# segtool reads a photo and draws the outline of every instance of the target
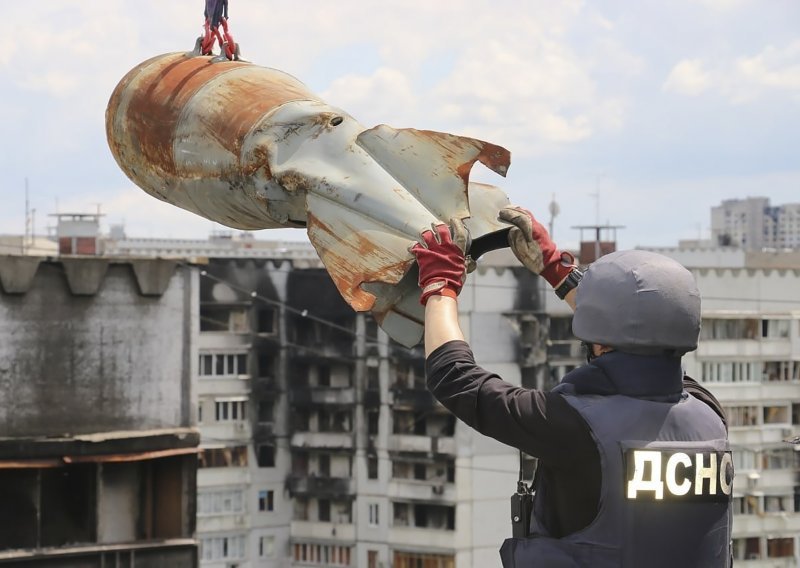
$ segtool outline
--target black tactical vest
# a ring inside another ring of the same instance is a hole
[[[536,488],[530,539],[506,539],[500,552],[504,568],[542,567],[547,568],[607,567],[656,568],[729,567],[731,532],[731,503],[733,468],[724,425],[718,415],[706,404],[685,393],[678,402],[662,402],[620,395],[578,395],[571,384],[561,384],[557,389],[588,423],[600,453],[602,475],[599,512],[593,522],[583,529],[559,539],[550,537],[537,514],[546,500],[545,488]]]

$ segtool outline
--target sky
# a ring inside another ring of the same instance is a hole
[[[505,179],[476,164],[472,179],[501,186],[513,202],[528,208],[545,224],[550,221],[549,204],[555,198],[560,211],[554,220],[554,237],[563,247],[576,245],[579,235],[571,226],[599,222],[626,226],[618,233],[620,247],[675,245],[678,239],[708,237],[711,207],[724,199],[766,196],[775,204],[800,201],[800,3],[795,0],[592,0],[470,0],[381,0],[306,0],[302,2],[230,1],[230,26],[245,60],[291,73],[329,103],[343,109],[367,127],[379,124],[442,131],[486,140],[510,149],[513,161]],[[105,138],[104,113],[112,89],[131,68],[156,54],[191,50],[203,24],[202,0],[32,0],[4,5],[6,26],[0,42],[0,198],[0,235],[25,232],[25,179],[37,233],[44,233],[55,212],[103,212],[103,228],[121,222],[131,237],[205,238],[221,226],[150,197],[126,178],[111,155]],[[256,231],[258,239],[305,240],[303,230]]]

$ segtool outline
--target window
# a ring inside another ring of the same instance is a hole
[[[275,537],[270,535],[265,536],[259,536],[259,557],[264,558],[269,558],[274,556],[275,541]]]
[[[393,555],[394,559],[393,566],[397,568],[415,568],[419,567],[432,568],[455,568],[455,557],[452,555],[443,555],[427,553],[404,552],[395,550]]]
[[[766,319],[762,321],[762,338],[789,338],[790,320],[784,319],[774,319],[770,320]]]
[[[244,503],[242,490],[238,489],[234,490],[204,491],[198,492],[197,511],[198,516],[206,516],[239,513],[244,512]]]
[[[205,378],[237,377],[241,375],[247,375],[248,371],[247,366],[247,353],[204,353],[199,356],[199,377]]]
[[[376,364],[375,366],[367,366],[367,384],[366,386],[367,390],[380,390],[379,379],[379,368]]]
[[[756,469],[757,455],[754,451],[746,449],[734,449],[732,453],[734,467],[734,471],[739,472],[743,470],[751,470]]]
[[[258,452],[257,459],[259,467],[275,467],[275,447],[272,445],[265,444],[258,446]]]
[[[379,552],[374,550],[367,550],[368,560],[368,564],[367,568],[378,568],[378,564]]]
[[[406,526],[439,530],[455,530],[455,507],[440,505],[430,505],[419,503],[401,503],[395,502],[393,505],[393,522],[394,526]]]
[[[324,545],[313,543],[295,543],[293,549],[293,561],[304,564],[318,564],[328,566],[351,566],[351,550],[349,547],[333,545]]]
[[[789,425],[790,421],[790,407],[787,405],[782,405],[778,406],[764,406],[763,411],[763,424],[770,424]]]
[[[374,527],[379,525],[379,503],[373,503],[369,505],[369,525]]]
[[[257,333],[272,334],[275,330],[275,309],[268,307],[261,307],[257,313]]]
[[[719,319],[707,318],[702,321],[700,337],[701,340],[720,340],[743,339],[757,339],[760,335],[759,324],[759,320],[755,319]]]
[[[378,434],[379,426],[379,412],[375,411],[371,411],[367,413],[368,430],[368,434],[373,436]]]
[[[319,475],[323,477],[330,477],[331,465],[331,456],[328,454],[318,454],[318,463]]]
[[[792,469],[794,465],[795,453],[793,449],[788,447],[786,448],[782,448],[766,449],[761,452],[762,469],[768,470],[783,469]]]
[[[236,446],[234,447],[212,448],[204,448],[199,455],[199,462],[198,466],[201,468],[216,467],[247,467],[247,446]]]
[[[200,556],[202,560],[206,561],[242,559],[245,556],[246,536],[242,534],[237,535],[219,536],[200,539]]]
[[[748,515],[759,514],[759,498],[753,495],[746,495],[748,496],[736,497],[733,498],[733,514],[738,515]]]
[[[202,423],[203,421],[203,404],[201,401],[198,405],[198,423]]]
[[[268,423],[273,422],[274,418],[274,405],[272,400],[268,399],[263,399],[258,401],[258,422],[263,423]]]
[[[319,499],[318,502],[318,520],[324,522],[330,522],[330,500]]]
[[[800,362],[796,361],[770,361],[764,363],[762,380],[771,382],[780,381],[796,381],[800,380]]]
[[[217,422],[240,421],[244,421],[246,417],[247,399],[228,399],[226,400],[219,400],[215,401],[215,418]]]
[[[792,511],[793,507],[793,500],[791,496],[785,495],[787,496],[764,496],[764,511],[767,513],[778,513]]]
[[[762,368],[761,363],[755,362],[727,362],[702,362],[701,371],[701,380],[704,382],[757,382],[762,380]]]
[[[378,458],[373,456],[367,456],[367,469],[368,479],[378,479]]]
[[[771,558],[794,557],[794,537],[787,537],[785,538],[767,538],[767,557]]]
[[[734,406],[730,407],[723,407],[730,427],[747,426],[757,425],[758,421],[758,407],[754,406]]]
[[[747,538],[738,538],[733,540],[733,548],[734,560],[756,560],[761,558],[761,543],[759,537],[749,537]]]
[[[258,502],[258,510],[262,512],[270,512],[274,510],[274,490],[263,490],[259,491]]]
[[[246,308],[233,308],[227,307],[202,305],[200,309],[200,332],[222,332],[245,333],[250,331]]]

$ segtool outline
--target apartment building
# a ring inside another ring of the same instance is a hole
[[[193,377],[196,358],[198,273],[195,268],[171,261],[67,255],[57,259],[32,256],[0,256],[0,519],[0,565],[73,568],[93,566],[116,568],[164,566],[191,568],[197,564],[197,543],[194,537],[198,433],[194,426]]]
[[[725,200],[718,206],[712,208],[711,219],[712,242],[714,246],[732,246],[750,250],[759,250],[764,248],[791,249],[800,247],[800,203],[771,206],[768,197],[752,197],[745,199],[737,199]]]
[[[704,383],[717,397],[726,409],[735,466],[733,536],[736,565],[756,568],[800,566],[800,447],[786,442],[800,434],[800,259],[796,252],[746,252],[729,249],[700,249],[673,248],[655,250],[674,258],[692,270],[702,295],[703,317],[699,349],[683,358],[687,373]]]
[[[499,565],[498,546],[510,533],[509,498],[516,485],[519,454],[460,425],[425,389],[423,348],[408,349],[390,340],[368,314],[357,314],[344,303],[324,269],[298,252],[297,259],[243,258],[212,258],[202,270],[200,288],[200,333],[198,357],[198,409],[203,449],[198,476],[198,533],[203,567],[286,566],[442,567]],[[464,332],[475,337],[477,359],[515,383],[548,381],[549,373],[542,369],[547,352],[537,281],[524,268],[507,268],[509,259],[480,266],[462,293]]]

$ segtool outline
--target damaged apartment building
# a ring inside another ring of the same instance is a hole
[[[283,567],[348,566],[409,568],[418,566],[452,568],[458,565],[496,565],[498,542],[510,534],[509,495],[515,490],[519,453],[471,431],[432,398],[425,385],[423,346],[410,349],[391,341],[369,314],[356,313],[344,302],[308,244],[237,247],[235,241],[224,257],[218,249],[201,271],[199,304],[198,413],[203,446],[198,475],[198,538],[201,544],[201,566],[209,568],[256,566]],[[477,360],[513,382],[546,387],[552,376],[546,363],[548,318],[541,313],[541,291],[537,279],[507,256],[493,263],[488,259],[471,277],[460,298],[465,334],[474,337]],[[565,343],[555,346],[566,369],[578,364],[578,350]]]
[[[28,567],[187,568],[197,565],[197,543],[195,539],[196,481],[198,433],[194,428],[193,379],[196,356],[198,271],[173,261],[71,255],[76,240],[68,237],[62,244],[62,257],[0,256],[0,565]],[[82,253],[94,248],[90,240],[80,242]]]

